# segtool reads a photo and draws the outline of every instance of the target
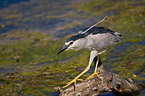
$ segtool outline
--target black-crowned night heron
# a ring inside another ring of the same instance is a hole
[[[88,80],[92,78],[95,74],[96,75],[100,78],[97,71],[98,61],[99,63],[99,57],[98,55],[106,51],[106,49],[115,44],[118,42],[119,42],[123,41],[121,40],[122,38],[120,33],[112,31],[109,29],[102,27],[96,27],[94,26],[98,24],[96,24],[88,28],[83,29],[85,30],[79,31],[80,32],[76,35],[72,36],[66,40],[65,45],[59,50],[57,54],[61,53],[63,51],[71,50],[75,50],[75,51],[83,49],[87,49],[91,50],[90,56],[89,63],[85,70],[81,73],[65,86],[63,88],[67,87],[68,86],[73,83],[74,83],[75,87],[76,85],[76,80],[82,81],[84,80],[78,78],[81,76],[89,70],[92,62],[93,62],[93,59],[97,56],[98,59],[97,60],[94,72],[91,76],[88,77]]]

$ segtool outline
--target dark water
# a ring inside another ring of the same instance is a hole
[[[125,52],[127,49],[133,45],[145,46],[145,36],[144,39],[143,38],[141,42],[126,42],[121,44],[117,44],[115,47],[115,50],[113,51],[118,52]],[[123,46],[123,47],[122,48],[122,46]]]
[[[145,89],[142,89],[139,95],[137,96],[145,96]]]
[[[116,53],[126,52],[131,46],[133,46],[133,45],[137,45],[137,46],[145,46],[145,36],[144,39],[142,39],[142,41],[139,42],[124,42],[125,43],[117,44],[114,46],[114,50],[112,50],[111,54],[109,54],[109,56],[107,58],[106,62],[109,62],[111,60],[111,62],[113,64],[113,63],[116,63],[121,61],[116,61],[117,58],[119,57],[116,55]],[[109,64],[104,67],[108,67],[107,71],[110,71],[111,70],[111,64],[110,65]],[[115,61],[114,61],[115,60]]]
[[[25,1],[30,1],[28,0],[0,0],[0,9],[5,8],[3,7],[8,7],[9,5],[19,3]]]
[[[111,93],[102,93],[97,96],[117,96],[115,94]]]

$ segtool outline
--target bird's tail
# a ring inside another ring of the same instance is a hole
[[[115,32],[115,35],[119,38],[117,38],[121,43],[122,41],[123,36],[120,34],[121,33]]]

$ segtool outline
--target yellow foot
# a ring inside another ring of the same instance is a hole
[[[101,79],[98,74],[100,72],[95,72],[86,79],[90,80],[94,75],[98,75],[96,76]]]
[[[81,81],[83,81],[83,79],[74,78],[71,82],[67,83],[68,84],[62,87],[63,88],[64,88],[68,86],[73,83],[74,83],[75,88],[76,86],[76,80]]]

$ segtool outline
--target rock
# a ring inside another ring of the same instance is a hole
[[[80,83],[77,83],[75,90],[74,92],[74,86],[72,86],[64,90],[63,91],[60,87],[56,89],[59,91],[59,96],[96,96],[100,94],[105,92],[114,94],[118,96],[136,96],[140,90],[140,89],[130,78],[129,81],[126,80],[119,75],[118,74],[106,71],[103,67],[103,65],[102,65],[98,67],[99,76],[102,78],[100,79],[96,76],[95,75],[92,79],[88,80],[90,81],[86,80]]]

